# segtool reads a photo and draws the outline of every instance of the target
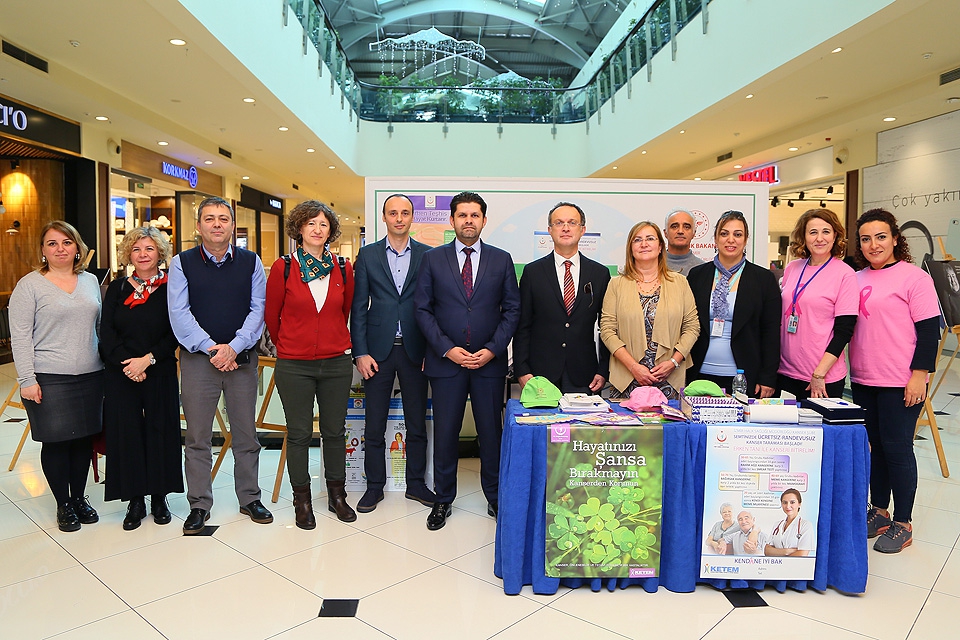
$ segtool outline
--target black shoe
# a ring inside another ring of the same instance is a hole
[[[408,486],[405,492],[405,498],[411,500],[416,501],[426,506],[432,507],[436,503],[436,498],[435,494],[423,485],[408,485]]]
[[[451,514],[452,508],[450,503],[442,503],[438,502],[433,505],[430,513],[427,518],[427,528],[432,531],[441,529],[445,524],[447,519]]]
[[[151,513],[154,517],[154,522],[159,525],[165,525],[170,523],[172,518],[171,513],[166,502],[166,496],[155,495],[151,497]]]
[[[239,512],[249,516],[253,522],[261,524],[268,524],[273,522],[274,518],[270,511],[266,509],[259,499],[254,501],[246,505],[240,507]]]
[[[488,502],[487,511],[488,515],[496,519],[498,515],[498,503],[494,501],[490,501],[492,502]]]
[[[205,528],[205,523],[210,519],[210,514],[208,510],[197,508],[193,508],[184,522],[183,527],[183,533],[186,535],[191,535],[199,533]]]
[[[57,511],[57,520],[58,528],[64,532],[73,532],[81,529],[81,523],[78,517],[71,501],[68,501],[58,506]]]
[[[382,489],[378,489],[368,488],[363,495],[357,504],[356,511],[362,513],[368,513],[373,511],[376,509],[377,503],[384,500],[384,494]]]
[[[133,530],[139,527],[142,521],[146,516],[145,502],[143,497],[135,497],[130,500],[128,506],[127,511],[122,526],[124,530],[129,531]]]
[[[99,522],[99,517],[95,509],[90,504],[87,496],[71,499],[73,506],[80,523],[85,524],[93,524]]]

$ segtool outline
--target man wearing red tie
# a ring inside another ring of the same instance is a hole
[[[436,501],[427,519],[427,529],[436,530],[444,526],[456,494],[459,435],[469,394],[480,444],[481,485],[488,503],[488,513],[496,518],[498,507],[499,460],[508,345],[516,329],[520,313],[520,298],[513,261],[507,252],[480,241],[480,234],[486,223],[486,202],[477,194],[463,191],[451,200],[451,223],[457,236],[453,242],[433,249],[424,254],[415,294],[416,319],[427,342],[424,369],[432,388],[434,425],[434,470]]]
[[[514,370],[522,387],[534,376],[546,377],[563,392],[599,393],[609,375],[609,352],[596,335],[602,301],[611,276],[607,267],[585,257],[579,250],[579,242],[586,230],[586,216],[577,204],[562,202],[554,206],[548,214],[547,225],[554,244],[553,252],[525,266],[520,282],[521,308],[520,322],[513,342]]]

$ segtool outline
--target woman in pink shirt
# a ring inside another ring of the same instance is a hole
[[[854,401],[866,410],[865,422],[871,447],[870,509],[867,514],[868,538],[880,536],[874,546],[875,551],[897,553],[912,543],[912,510],[917,487],[917,465],[913,447],[915,426],[925,398],[927,375],[935,369],[940,315],[937,296],[932,279],[928,274],[912,264],[909,249],[892,214],[882,209],[873,209],[863,214],[857,222],[859,242],[856,258],[865,268],[857,273],[859,293],[859,316],[850,346],[851,376]],[[891,516],[888,509],[892,492],[896,512]]]
[[[845,253],[845,232],[836,214],[826,209],[810,209],[800,217],[791,235],[790,252],[798,258],[786,266],[781,285],[782,313],[780,333],[781,357],[778,373],[778,389],[795,395],[798,399],[827,397],[840,398],[842,394],[847,371],[843,351],[850,340],[857,320],[858,294],[855,272],[841,260]]]

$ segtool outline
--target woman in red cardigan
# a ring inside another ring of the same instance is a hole
[[[273,264],[267,284],[265,317],[267,326],[277,349],[275,380],[287,423],[287,471],[293,489],[296,525],[303,529],[315,529],[308,465],[308,452],[313,432],[314,398],[318,403],[323,462],[328,498],[328,507],[341,521],[352,522],[358,517],[346,501],[345,482],[345,418],[353,372],[348,321],[354,290],[353,270],[349,262],[341,266],[326,246],[340,236],[340,225],[336,214],[322,202],[308,200],[296,206],[290,213],[285,224],[286,234],[297,239],[298,249],[288,258],[283,256]]]

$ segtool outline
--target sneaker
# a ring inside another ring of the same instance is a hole
[[[874,546],[874,550],[884,553],[898,553],[912,544],[912,532],[898,522],[893,522],[882,536],[878,538]]]
[[[870,508],[867,513],[867,538],[872,539],[886,532],[891,526],[891,519],[881,513],[875,508]]]

